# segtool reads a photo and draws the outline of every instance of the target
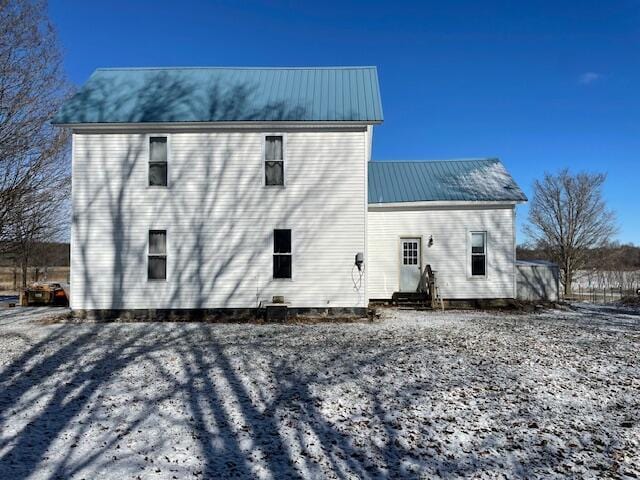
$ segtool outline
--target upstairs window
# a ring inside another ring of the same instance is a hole
[[[166,280],[167,251],[166,246],[166,230],[149,230],[148,253],[148,280]]]
[[[149,186],[167,186],[167,137],[150,137],[149,142]]]
[[[282,278],[290,280],[292,271],[291,236],[291,229],[276,229],[274,232],[274,243],[273,266],[273,278],[276,279]]]
[[[265,185],[270,186],[284,186],[284,163],[283,136],[270,135],[265,137],[265,146],[264,150],[265,154]]]
[[[471,276],[486,276],[486,232],[471,232]]]

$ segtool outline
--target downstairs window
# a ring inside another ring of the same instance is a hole
[[[166,266],[167,262],[166,237],[166,230],[149,230],[148,249],[148,280],[166,280]]]
[[[275,229],[274,234],[273,272],[273,279],[290,279],[292,276],[292,264],[291,241],[291,229]]]
[[[486,232],[471,232],[471,276],[486,276]]]

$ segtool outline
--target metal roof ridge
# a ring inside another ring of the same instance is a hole
[[[367,65],[362,66],[282,66],[280,67],[274,66],[190,66],[136,67],[97,67],[94,71],[113,71],[158,70],[341,70],[356,69],[360,70],[369,69],[373,69],[377,70],[377,66]]]

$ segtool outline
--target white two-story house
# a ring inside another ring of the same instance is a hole
[[[452,299],[465,295],[513,299],[514,226],[515,204],[524,197],[505,171],[502,178],[515,194],[495,200],[485,194],[480,203],[465,196],[456,206],[473,209],[469,214],[448,213],[456,204],[417,194],[405,198],[395,190],[412,182],[430,183],[429,176],[416,177],[407,169],[377,170],[372,178],[370,166],[373,127],[383,120],[376,67],[343,67],[335,68],[135,68],[96,70],[84,86],[67,102],[52,122],[73,131],[72,164],[71,309],[104,318],[126,313],[146,318],[232,314],[253,311],[279,297],[292,310],[365,313],[372,285],[375,298],[417,288],[407,266],[421,272],[430,261],[427,253],[430,248],[455,267],[448,292]],[[466,266],[478,261],[467,252],[467,242],[481,242],[488,253],[481,275],[472,275]],[[447,258],[447,241],[461,258]],[[470,225],[452,224],[451,219],[470,218]],[[376,181],[376,199],[367,192],[371,181]],[[446,209],[443,214],[411,213]],[[488,232],[499,221],[499,230]],[[481,238],[472,233],[490,232]]]

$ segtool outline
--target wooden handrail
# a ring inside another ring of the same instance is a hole
[[[440,307],[444,310],[444,304],[442,299],[439,294],[438,289],[436,277],[435,273],[432,271],[431,266],[427,264],[423,275],[427,280],[426,284],[427,286],[427,291],[433,308],[435,308],[438,302],[440,303]]]
[[[418,287],[418,292],[425,292],[430,293],[429,288],[429,280],[432,275],[432,273],[430,265],[426,265],[421,275]]]

